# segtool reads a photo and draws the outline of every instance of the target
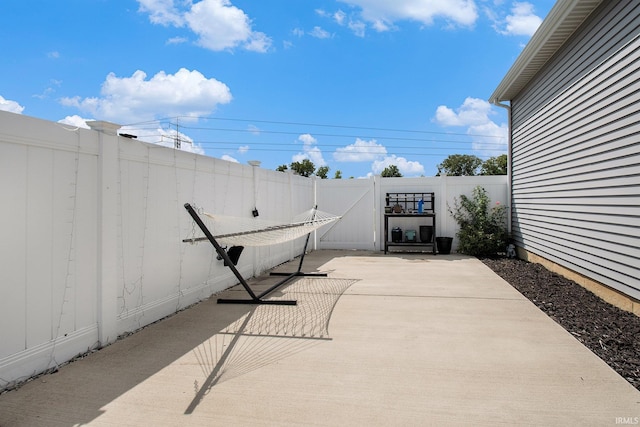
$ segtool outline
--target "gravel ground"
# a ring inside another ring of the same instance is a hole
[[[520,260],[500,258],[482,260],[485,264],[510,284],[605,362],[636,388],[640,391],[640,317],[609,304],[576,283],[548,270],[541,265]]]

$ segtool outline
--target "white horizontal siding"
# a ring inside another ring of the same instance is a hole
[[[526,249],[640,299],[640,2],[621,1],[603,4],[522,94],[512,101],[512,178],[513,208],[512,225],[515,239]]]

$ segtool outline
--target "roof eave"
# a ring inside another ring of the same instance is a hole
[[[566,42],[585,20],[600,4],[603,0],[559,0],[550,11],[548,15],[523,50],[489,99],[491,103],[496,104],[502,101],[511,101],[530,81]]]

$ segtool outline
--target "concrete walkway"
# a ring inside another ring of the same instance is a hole
[[[478,260],[456,255],[410,255],[347,251],[318,251],[306,256],[304,271],[328,271],[328,278],[301,278],[272,297],[298,300],[298,306],[275,306],[217,305],[215,297],[153,325],[83,359],[61,368],[58,373],[38,378],[18,390],[0,396],[0,426],[150,426],[347,425],[351,426],[496,425],[586,425],[601,426],[627,424],[640,418],[640,393],[570,335]],[[253,281],[259,289],[278,279],[266,276]],[[245,297],[243,289],[232,289],[225,296]]]

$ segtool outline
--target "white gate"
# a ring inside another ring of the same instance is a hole
[[[378,221],[379,213],[375,209],[380,204],[376,201],[375,178],[361,179],[339,180],[320,179],[316,180],[316,201],[319,210],[342,216],[341,220],[318,230],[316,234],[316,249],[350,249],[373,250],[378,249],[377,240]]]

